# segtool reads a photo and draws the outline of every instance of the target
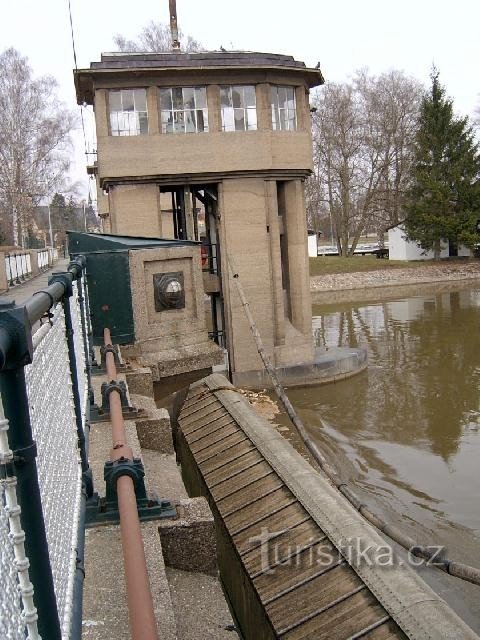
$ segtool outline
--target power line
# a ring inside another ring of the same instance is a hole
[[[79,70],[78,69],[75,40],[73,23],[71,5],[71,0],[67,0],[68,4],[68,8],[70,25],[71,36],[73,55],[75,70]],[[84,106],[80,105],[80,109],[81,121],[84,143],[84,152],[87,159],[89,154],[86,136],[85,125],[83,111],[83,107]]]

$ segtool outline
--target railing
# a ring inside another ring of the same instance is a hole
[[[85,285],[82,275],[84,263],[81,257],[70,263],[68,271],[52,275],[48,288],[37,293],[19,307],[10,302],[0,302],[0,590],[0,638],[56,640],[81,637],[81,604],[82,598],[85,501],[92,488],[85,443],[89,383],[87,358],[88,315],[84,309]],[[30,327],[41,321],[40,327],[32,337]]]
[[[41,250],[37,252],[38,267],[40,271],[47,269],[49,266],[49,254],[48,249],[44,249],[46,250]]]
[[[5,264],[7,280],[10,287],[16,286],[14,284],[19,284],[32,274],[31,257],[28,252],[22,252],[18,253],[5,253]]]

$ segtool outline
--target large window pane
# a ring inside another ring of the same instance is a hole
[[[244,106],[243,99],[243,87],[232,87],[232,97],[233,107],[236,108],[240,108]]]
[[[172,109],[171,89],[161,89],[159,90],[160,96],[160,106],[162,111],[167,110],[167,111]]]
[[[245,86],[244,89],[244,99],[245,107],[255,107],[256,105],[255,88],[254,86]]]
[[[220,90],[221,107],[228,107],[232,106],[231,99],[231,88],[229,87],[221,87]]]
[[[121,91],[110,91],[109,94],[109,104],[111,114],[112,112],[121,111],[122,109],[121,95]]]
[[[195,91],[195,105],[197,109],[205,109],[207,108],[207,104],[206,89],[202,87],[200,88],[196,88]]]
[[[182,88],[173,88],[172,91],[172,95],[173,109],[179,109],[177,110],[183,109],[183,93]]]
[[[271,93],[272,119],[272,125],[274,130],[296,130],[296,112],[295,91],[295,87],[285,87],[271,86]]]
[[[195,93],[193,88],[183,88],[183,108],[186,109],[194,109],[195,107],[195,99],[194,97]]]
[[[247,124],[247,129],[250,130],[256,130],[257,128],[257,118],[256,109],[254,108],[250,108],[246,110]]]
[[[222,126],[222,131],[238,131],[255,130],[257,127],[255,87],[251,85],[239,85],[229,87],[225,86],[221,87],[221,104]]]
[[[147,112],[146,99],[146,89],[135,89],[134,92],[134,107],[136,111],[141,112]]]
[[[208,113],[205,87],[175,87],[167,89],[159,89],[160,101],[160,116],[163,133],[191,133],[208,131]],[[201,105],[200,110],[198,105]]]
[[[235,126],[235,130],[239,131],[244,130],[246,129],[245,124],[245,116],[244,109],[234,109]]]
[[[123,91],[122,92],[122,105],[123,111],[134,111],[134,94],[133,90],[125,90]]]
[[[111,135],[116,136],[144,135],[148,133],[148,118],[146,102],[146,89],[129,89],[127,90],[118,90],[109,92],[109,104]]]

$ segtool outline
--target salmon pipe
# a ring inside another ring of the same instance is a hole
[[[158,640],[157,630],[152,598],[138,513],[133,479],[127,475],[122,475],[117,480],[117,490],[122,547],[123,551],[128,609],[132,640]],[[132,450],[126,443],[126,435],[119,392],[114,389],[109,394],[110,417],[112,428],[112,438],[113,446],[111,454],[112,462],[121,458],[134,459]],[[108,381],[116,380],[117,373],[113,353],[106,352],[106,365]],[[104,345],[111,345],[110,329],[104,328]]]

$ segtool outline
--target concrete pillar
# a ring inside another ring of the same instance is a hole
[[[307,231],[305,211],[303,183],[299,179],[285,182],[285,204],[284,227],[287,238],[289,286],[292,325],[305,336],[311,335],[311,306],[309,282],[309,270],[307,244]]]
[[[269,84],[264,83],[256,85],[256,96],[257,118],[257,122],[258,130],[272,130],[271,98],[270,96],[271,88]]]
[[[157,87],[148,87],[146,93],[147,104],[148,122],[148,134],[153,135],[160,133],[159,124],[159,115],[157,98],[158,96],[158,91]]]
[[[220,90],[219,85],[208,85],[206,90],[207,96],[208,117],[209,125],[209,132],[221,132],[220,99]]]
[[[273,299],[271,283],[270,240],[267,231],[267,215],[265,197],[265,180],[258,178],[245,179],[224,180],[219,190],[220,240],[222,260],[222,280],[231,363],[234,372],[259,370],[263,367],[233,280],[230,276],[227,255],[233,257],[254,318],[268,354],[272,358],[274,351],[274,332]]]
[[[271,276],[273,297],[274,319],[274,328],[275,330],[274,341],[275,346],[285,343],[285,313],[282,282],[282,272],[280,242],[280,232],[278,208],[277,193],[277,185],[276,181],[265,181],[265,196],[267,211],[267,227],[269,235],[269,243],[271,267]]]
[[[309,98],[309,92],[303,85],[295,88],[295,96],[297,116],[297,129],[303,131],[311,131],[311,122]]]
[[[109,135],[109,124],[107,90],[103,89],[97,89],[95,92],[95,101],[94,105],[96,128],[97,138],[104,137]]]
[[[194,226],[193,213],[192,201],[190,187],[186,186],[184,189],[184,204],[185,214],[186,228],[187,240],[195,240]]]
[[[6,272],[5,254],[4,252],[0,252],[0,293],[6,292],[8,289],[8,282]]]

